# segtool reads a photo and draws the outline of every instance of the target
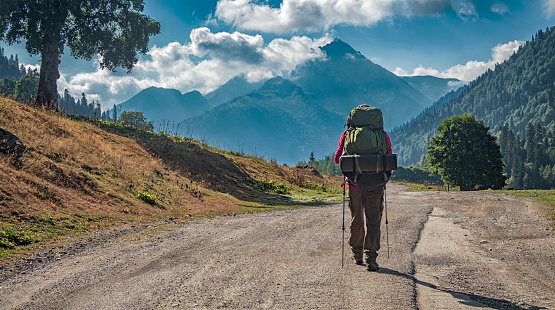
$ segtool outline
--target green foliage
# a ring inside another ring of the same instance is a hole
[[[0,7],[0,39],[10,44],[18,42],[22,39],[26,40],[26,49],[32,56],[44,53],[44,45],[53,41],[61,51],[65,43],[70,49],[72,56],[89,60],[98,53],[102,56],[100,66],[112,70],[120,66],[124,68],[131,69],[137,61],[136,52],[146,53],[150,36],[160,33],[160,24],[146,15],[140,14],[144,8],[144,1],[130,0],[82,0],[64,1],[64,5],[60,4],[53,6],[47,1],[12,0],[14,1],[2,1]]]
[[[56,81],[59,73],[58,68],[61,53],[66,45],[73,57],[91,60],[93,56],[100,55],[100,67],[114,70],[118,67],[123,67],[130,71],[138,60],[136,53],[146,54],[150,36],[160,33],[160,24],[149,17],[140,13],[144,10],[144,2],[140,0],[77,0],[57,2],[44,1],[18,0],[0,1],[0,40],[5,41],[9,44],[18,43],[25,39],[26,50],[32,55],[41,55],[41,73],[48,77],[40,80],[37,102],[51,109],[56,109],[57,96]]]
[[[154,128],[151,122],[147,122],[146,118],[144,117],[142,112],[135,112],[131,111],[129,112],[125,112],[120,115],[118,121],[126,125],[132,126],[146,131],[152,131],[155,129]]]
[[[504,171],[508,178],[507,187],[515,189],[546,189],[555,188],[555,147],[555,136],[553,131],[546,131],[546,128],[539,125],[535,126],[530,123],[527,127],[525,139],[521,140],[519,136],[514,134],[507,123],[503,126],[499,133],[499,139],[501,150],[504,156],[505,167]]]
[[[149,204],[154,205],[156,204],[156,195],[145,192],[138,190],[137,193],[139,198]]]
[[[0,78],[6,77],[10,79],[15,81],[20,79],[23,75],[27,74],[27,70],[24,66],[19,64],[18,54],[14,57],[12,54],[9,59],[4,53],[4,48],[0,47]]]
[[[98,120],[99,119],[106,120],[111,120],[108,111],[102,112],[100,102],[96,102],[93,100],[90,104],[88,101],[84,92],[81,95],[81,99],[76,100],[70,95],[68,90],[65,88],[63,96],[59,97],[58,102],[58,109],[69,115],[76,116],[81,116],[85,118]]]
[[[319,161],[318,162],[318,171],[323,174],[328,175],[342,175],[339,165],[336,164],[334,160],[334,155],[330,155]]]
[[[41,238],[36,237],[28,232],[20,232],[15,230],[11,227],[7,227],[3,230],[0,230],[0,247],[5,248],[14,248],[20,245],[27,245],[32,243],[41,241]]]
[[[307,163],[306,161],[299,161],[296,165],[296,167],[302,167],[309,166],[315,168],[319,173],[327,175],[343,175],[338,165],[335,163],[333,155],[329,155],[322,159],[317,161],[315,159]]]
[[[0,82],[0,94],[6,97],[10,97],[18,101],[29,105],[33,103],[36,97],[39,80],[39,75],[36,70],[33,70],[28,73],[24,75],[17,81],[5,76]]]
[[[326,186],[315,183],[309,180],[307,180],[307,184],[311,187],[310,188],[318,190],[322,190],[322,191],[326,192],[327,190]]]
[[[311,152],[309,159],[309,163],[314,162],[315,162],[315,159],[314,152]]]
[[[426,183],[438,185],[443,184],[443,181],[441,180],[441,176],[431,174],[427,169],[419,167],[413,166],[405,167],[399,166],[397,170],[393,171],[392,175],[390,180],[399,182],[422,183]]]
[[[15,89],[16,81],[6,76],[4,76],[0,82],[0,95],[7,97],[12,97],[15,93]]]
[[[36,97],[39,80],[39,75],[35,69],[27,74],[21,77],[21,78],[15,85],[14,99],[18,101],[23,103],[30,104],[34,102]]]
[[[555,127],[555,66],[555,27],[545,31],[539,30],[534,40],[526,43],[519,51],[502,64],[496,65],[495,70],[489,70],[479,77],[468,86],[443,98],[409,123],[390,132],[390,136],[398,154],[399,165],[408,165],[416,163],[422,154],[426,153],[427,142],[433,135],[437,134],[436,127],[445,119],[454,115],[473,114],[476,118],[484,120],[485,124],[492,128],[501,128],[506,122],[515,135],[522,137],[526,136],[526,128],[529,123],[539,124],[548,131],[552,131]]]
[[[258,191],[265,192],[274,192],[278,194],[288,194],[289,192],[289,188],[285,185],[282,183],[276,183],[272,181],[268,181],[264,179],[256,183],[255,187]]]
[[[441,174],[444,183],[453,186],[460,186],[461,190],[470,190],[490,188],[499,189],[505,185],[505,177],[502,173],[504,166],[501,153],[495,137],[489,134],[489,128],[485,126],[483,120],[476,120],[473,115],[464,114],[445,119],[441,125],[437,127],[439,134],[431,139],[428,146],[428,162],[432,171]]]

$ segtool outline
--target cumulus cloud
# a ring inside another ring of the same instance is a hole
[[[105,110],[128,99],[139,91],[152,86],[177,89],[184,93],[194,90],[204,93],[208,93],[238,74],[245,74],[251,82],[280,75],[286,75],[300,63],[324,56],[319,48],[332,40],[327,34],[315,40],[305,36],[295,36],[288,40],[277,38],[265,45],[261,35],[251,36],[237,32],[231,33],[223,32],[213,33],[207,28],[193,29],[190,35],[190,42],[186,44],[174,42],[162,47],[153,46],[145,58],[138,62],[130,74],[115,73],[98,68],[96,71],[68,76],[62,72],[58,84],[58,90],[61,94],[66,88],[73,97],[79,98],[84,91],[89,100],[99,100]]]
[[[232,25],[241,30],[258,31],[270,33],[287,33],[327,31],[333,26],[341,24],[360,26],[370,26],[382,20],[391,18],[395,16],[416,16],[437,15],[453,10],[462,20],[473,20],[479,17],[476,7],[471,0],[322,0],[284,0],[279,7],[273,7],[264,2],[252,0],[219,0],[214,18],[227,24]],[[502,9],[496,5],[495,9]]]
[[[272,33],[292,33],[302,31],[315,32],[328,29],[335,24],[350,23],[357,25],[371,25],[391,15],[394,1],[388,0],[355,1],[351,0],[337,0],[333,1],[323,0],[284,0],[279,8],[273,8],[269,5],[247,0],[220,0],[217,5],[215,15],[217,19],[243,30],[254,30]]]
[[[230,61],[240,61],[253,64],[260,63],[263,59],[262,51],[263,45],[263,39],[261,35],[252,36],[236,32],[232,34],[226,32],[222,32],[214,34],[207,27],[195,29],[191,32],[190,37],[192,43],[193,49],[197,51],[197,56],[202,56],[207,53],[211,53],[212,57]]]
[[[459,64],[442,71],[429,67],[420,66],[414,69],[412,73],[409,73],[402,68],[398,67],[394,70],[394,73],[399,76],[419,76],[428,75],[443,78],[454,78],[463,81],[472,81],[489,69],[493,69],[497,63],[502,63],[507,59],[523,45],[526,42],[514,40],[505,44],[500,44],[492,48],[492,57],[488,62],[475,61],[477,60],[469,61],[465,65]]]

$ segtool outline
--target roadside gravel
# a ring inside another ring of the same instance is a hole
[[[547,223],[537,212],[537,207],[528,201],[504,195],[485,193],[410,192],[404,187],[388,184],[388,206],[390,255],[387,259],[385,224],[379,259],[379,272],[369,272],[349,261],[349,246],[345,246],[345,266],[341,267],[342,205],[307,207],[247,215],[230,216],[183,223],[170,222],[127,228],[111,235],[98,235],[85,240],[68,251],[54,250],[33,256],[30,261],[33,268],[15,268],[13,273],[2,269],[0,280],[0,309],[215,309],[219,308],[276,309],[462,309],[469,306],[499,309],[555,309],[555,238]]]

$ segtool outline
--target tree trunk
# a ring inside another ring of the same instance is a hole
[[[58,69],[60,61],[60,50],[56,40],[51,40],[48,36],[44,38],[44,43],[43,47],[39,81],[36,99],[35,103],[35,107],[54,111],[58,111],[57,79],[60,77]]]

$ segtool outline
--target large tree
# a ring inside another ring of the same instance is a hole
[[[501,152],[495,137],[489,133],[489,128],[485,126],[483,120],[476,120],[473,115],[464,114],[446,119],[436,129],[440,132],[430,140],[428,146],[428,161],[432,171],[439,173],[446,184],[450,185],[459,186],[461,190],[470,190],[490,188],[498,189],[504,186],[506,178],[503,174],[503,165]]]
[[[67,45],[73,57],[89,60],[96,55],[100,55],[100,67],[114,71],[117,67],[122,67],[130,71],[137,62],[137,52],[144,54],[148,51],[149,37],[160,33],[160,23],[141,13],[145,3],[141,0],[1,0],[0,5],[0,39],[10,44],[19,43],[24,39],[26,50],[32,55],[41,55],[41,63],[39,84],[35,104],[37,106],[56,111],[58,97],[56,81],[59,77],[58,67],[60,63],[60,57]]]

